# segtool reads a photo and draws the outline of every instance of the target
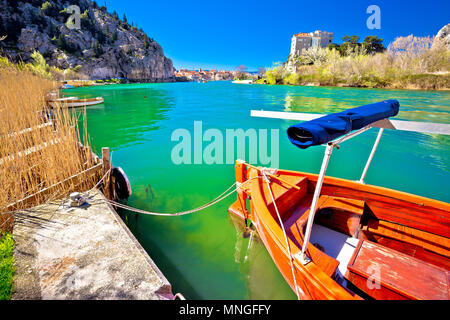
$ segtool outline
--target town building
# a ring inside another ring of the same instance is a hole
[[[232,80],[233,78],[233,72],[224,70],[218,70],[214,69],[210,70],[205,70],[199,67],[199,70],[193,70],[181,69],[174,73],[175,77],[180,81],[211,81]]]

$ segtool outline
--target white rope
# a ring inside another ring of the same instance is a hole
[[[236,186],[236,182],[234,183],[226,190],[221,194],[212,200],[205,204],[199,207],[190,210],[173,213],[164,213],[152,212],[135,208],[119,203],[115,201],[106,199],[107,202],[114,205],[114,206],[134,212],[142,214],[158,216],[180,216],[194,213],[208,208],[225,199],[231,195],[239,189],[240,189],[247,183],[255,179],[260,178],[260,176],[258,176],[247,180],[239,186]],[[234,190],[230,191],[235,185],[236,187]]]
[[[280,216],[274,197],[271,189],[270,184],[269,178],[266,173],[266,168],[261,168],[261,172],[266,183],[277,215],[279,222],[283,232],[284,237],[286,242],[289,255],[290,264],[294,282],[295,290],[298,300],[300,300],[299,290],[296,279],[292,256],[290,248],[290,246],[285,230],[284,225]]]

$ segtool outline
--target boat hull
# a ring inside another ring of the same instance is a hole
[[[88,99],[64,99],[64,98],[60,100],[54,101],[49,102],[50,105],[54,107],[55,106],[59,104],[59,105],[69,107],[67,108],[72,108],[88,106],[96,105],[104,103],[104,99],[100,97],[96,97],[98,98]]]

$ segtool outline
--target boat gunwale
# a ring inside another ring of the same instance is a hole
[[[332,185],[340,187],[344,187],[384,197],[395,200],[404,201],[422,207],[426,206],[440,209],[444,211],[450,211],[450,203],[443,201],[429,198],[402,191],[380,186],[373,185],[347,179],[329,176],[324,176],[324,185]],[[298,171],[279,169],[276,173],[298,176],[306,176],[311,182],[317,182],[318,178],[318,174],[309,173]],[[412,200],[411,198],[415,198],[423,202],[421,202]],[[386,192],[392,194],[387,196]],[[356,188],[351,186],[357,186]]]

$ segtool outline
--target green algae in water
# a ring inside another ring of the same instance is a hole
[[[101,86],[67,90],[66,94],[84,98],[104,96],[105,104],[87,108],[87,124],[91,142],[97,154],[101,154],[101,147],[108,146],[113,152],[113,165],[122,167],[131,181],[133,193],[127,204],[138,208],[159,212],[176,212],[200,206],[219,195],[235,181],[233,164],[209,165],[174,165],[171,160],[171,151],[177,142],[170,141],[172,132],[180,127],[192,132],[194,121],[202,121],[203,132],[210,128],[218,129],[224,133],[226,129],[279,129],[280,168],[315,173],[319,172],[324,150],[320,147],[301,150],[290,144],[285,132],[292,121],[249,117],[251,109],[320,113],[338,112],[344,109],[387,99],[399,99],[401,110],[396,119],[419,121],[450,123],[450,92],[319,87],[240,85],[227,82],[136,84]],[[173,286],[173,293],[181,292],[189,299],[296,299],[295,295],[285,281],[260,241],[255,236],[249,250],[248,239],[243,239],[227,212],[228,207],[235,199],[234,195],[215,206],[191,215],[179,217],[153,217],[124,212],[131,230]],[[450,138],[446,136],[385,130],[376,154],[365,179],[367,183],[386,187],[449,202],[449,168]],[[334,152],[328,168],[328,175],[355,180],[359,179],[377,133],[374,128],[367,132],[342,144],[341,149]]]

